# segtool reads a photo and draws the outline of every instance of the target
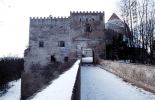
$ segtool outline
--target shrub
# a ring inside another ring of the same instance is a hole
[[[0,61],[0,86],[6,84],[8,82],[19,79],[21,76],[21,74],[24,68],[24,60],[23,58],[11,57],[4,57],[6,58],[1,58]]]

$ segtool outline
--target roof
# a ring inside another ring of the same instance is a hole
[[[120,21],[120,19],[114,12],[111,17],[110,16],[109,20],[119,19]]]

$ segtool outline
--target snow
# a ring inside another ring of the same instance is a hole
[[[8,88],[8,92],[2,96],[1,95],[0,100],[20,100],[21,88],[21,79],[20,79],[16,81],[9,82],[9,86],[13,86],[9,89]]]
[[[82,60],[83,63],[92,63],[93,61],[93,57],[83,57]]]
[[[70,70],[69,70],[63,74],[57,79],[52,83],[45,89],[37,94],[32,100],[71,100],[72,92],[75,82],[77,73],[79,66],[80,60],[77,60]]]
[[[120,78],[98,67],[90,66],[89,66],[86,65],[81,67],[81,100],[155,100],[155,95],[152,93],[146,91],[142,89],[132,85],[129,83],[125,82]]]

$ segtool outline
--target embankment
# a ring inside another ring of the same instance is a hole
[[[155,66],[151,66],[139,64],[124,63],[122,62],[115,61],[101,60],[100,63],[102,65],[101,67],[106,70],[117,75],[118,76],[122,78],[126,81],[131,82],[132,84],[137,86],[140,87],[145,88],[143,89],[148,90],[154,93],[155,93]]]

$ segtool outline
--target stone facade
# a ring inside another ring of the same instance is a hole
[[[69,58],[70,59],[75,59],[76,56],[78,51],[79,50],[83,47],[91,48],[93,49],[97,48],[101,48],[100,46],[102,41],[102,46],[104,46],[104,35],[105,23],[104,12],[70,12],[70,16],[66,18],[54,18],[50,16],[48,17],[40,18],[36,17],[30,18],[29,41],[29,48],[25,50],[25,54],[24,58],[25,62],[25,71],[29,69],[29,68],[32,64],[36,64],[45,65],[51,62],[51,57],[55,57],[57,61],[63,62],[65,57]],[[101,49],[97,49],[95,50],[99,50]]]

